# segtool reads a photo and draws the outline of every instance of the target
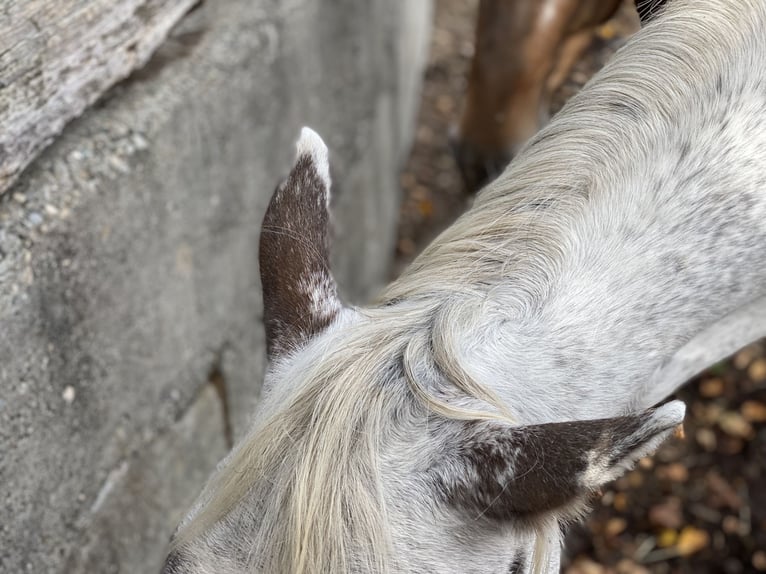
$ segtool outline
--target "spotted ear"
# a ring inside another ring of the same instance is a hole
[[[643,25],[654,18],[659,13],[663,10],[667,0],[635,0],[636,7],[639,15],[640,20]]]
[[[460,447],[459,454],[439,470],[439,481],[450,503],[468,511],[473,516],[484,516],[497,519],[532,516],[550,511],[559,512],[563,515],[579,514],[586,506],[590,495],[631,468],[637,460],[652,453],[684,420],[685,406],[678,400],[639,414],[615,418],[513,427],[496,423],[470,423],[467,440]]]
[[[269,358],[273,359],[298,347],[330,324],[341,308],[336,285],[330,270],[328,242],[330,184],[328,150],[319,135],[304,126],[297,144],[297,156],[291,172],[286,180],[275,191],[264,218],[260,238],[259,259],[264,305],[264,320]]]

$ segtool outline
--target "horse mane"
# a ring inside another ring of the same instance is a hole
[[[685,11],[688,3],[679,0],[617,55],[547,128],[534,137],[503,175],[480,194],[473,208],[448,229],[383,293],[375,307],[357,310],[364,320],[317,338],[305,355],[314,360],[277,374],[301,378],[280,408],[259,422],[225,461],[205,489],[196,513],[182,526],[173,544],[177,549],[193,541],[213,546],[233,522],[247,537],[242,550],[254,571],[305,574],[354,571],[384,573],[396,570],[388,551],[391,541],[380,482],[380,452],[392,415],[398,409],[414,406],[450,419],[512,419],[494,393],[475,382],[460,358],[459,348],[467,333],[483,330],[488,315],[500,320],[520,320],[537,310],[555,284],[555,277],[568,245],[567,233],[592,195],[638,177],[651,166],[652,142],[666,136],[692,97],[711,98],[723,74],[732,73],[730,60],[748,52],[742,47],[766,20],[750,22],[737,2]],[[456,406],[418,376],[426,362],[464,395],[478,400],[480,407]],[[542,564],[544,548],[535,561]]]
[[[386,510],[380,492],[380,446],[393,410],[428,404],[428,410],[459,419],[502,418],[502,404],[491,392],[471,387],[470,379],[460,378],[462,390],[496,405],[485,412],[452,405],[424,385],[416,373],[422,372],[423,351],[432,346],[430,325],[438,315],[438,308],[412,307],[408,310],[387,305],[364,311],[364,322],[330,334],[311,354],[322,359],[310,365],[300,364],[301,382],[282,408],[258,424],[222,464],[218,472],[206,487],[196,514],[182,526],[172,544],[177,549],[193,541],[215,545],[218,534],[226,532],[233,521],[255,544],[243,551],[254,571],[305,574],[356,571],[390,573],[389,554],[390,534],[384,530]],[[456,381],[465,374],[451,371],[457,366],[442,358],[451,354],[441,342],[443,352],[432,355],[433,365]],[[232,511],[245,500],[250,508],[243,514]],[[355,561],[350,569],[349,556]]]

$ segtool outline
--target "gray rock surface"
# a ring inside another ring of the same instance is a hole
[[[205,2],[183,19],[149,63],[72,124],[27,170],[0,203],[0,572],[158,572],[167,537],[232,439],[243,433],[257,399],[264,364],[257,254],[260,221],[274,186],[289,170],[300,125],[309,124],[323,135],[332,153],[336,228],[334,265],[345,296],[361,300],[385,280],[392,249],[398,201],[397,168],[409,138],[407,130],[425,49],[430,6],[426,0],[220,0]]]

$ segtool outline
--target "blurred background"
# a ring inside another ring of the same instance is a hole
[[[219,460],[249,427],[265,365],[257,249],[260,223],[274,188],[290,169],[299,127],[309,124],[321,134],[332,152],[334,237],[333,266],[345,299],[361,303],[395,275],[472,201],[477,179],[455,162],[453,135],[465,104],[479,0],[68,0],[10,0],[0,8],[0,374],[0,573],[130,573],[159,571],[168,538]],[[565,571],[573,573],[742,573],[766,570],[766,347],[758,342],[697,378],[678,395],[689,407],[685,441],[674,440],[596,499],[590,519],[572,529]],[[556,112],[640,25],[631,1],[589,35],[582,54],[552,92],[542,116]],[[502,158],[494,157],[486,175],[502,168]]]

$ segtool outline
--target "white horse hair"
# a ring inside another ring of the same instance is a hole
[[[478,198],[473,208],[437,239],[372,307],[343,307],[329,270],[326,236],[329,177],[326,148],[318,136],[305,128],[293,172],[275,193],[264,220],[260,257],[270,367],[253,429],[224,460],[175,537],[164,574],[477,573],[558,572],[563,524],[582,515],[593,492],[654,450],[684,418],[684,405],[675,401],[650,410],[696,372],[766,332],[766,3],[761,0],[671,0],[667,9],[627,44]]]

